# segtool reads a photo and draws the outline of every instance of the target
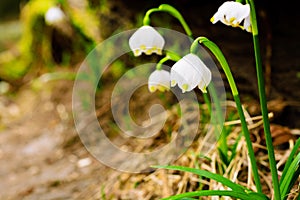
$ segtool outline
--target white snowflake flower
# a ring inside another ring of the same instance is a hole
[[[59,7],[55,6],[50,8],[49,8],[47,12],[45,14],[45,22],[49,25],[57,24],[58,23],[63,21],[64,19],[65,21],[66,16],[64,12]]]
[[[206,88],[210,82],[212,77],[211,72],[203,62],[197,55],[190,53],[175,63],[171,69],[171,87],[173,87],[177,84],[181,89],[183,93],[186,92],[193,90],[196,86],[204,93],[207,93]]]
[[[251,32],[250,13],[250,8],[249,4],[245,4],[245,5],[238,2],[232,1],[229,1],[225,2],[220,6],[218,10],[211,19],[211,22],[214,24],[219,21],[229,26],[235,27],[239,27],[246,31]],[[244,24],[242,27],[241,23],[244,19]]]
[[[170,89],[170,72],[169,72],[165,70],[156,70],[150,74],[148,81],[148,88],[150,92],[154,92],[157,90],[164,92],[165,91]]]
[[[140,28],[130,37],[129,41],[129,45],[133,52],[135,56],[138,56],[144,53],[147,55],[149,55],[153,53],[160,55],[162,54],[162,50],[164,46],[165,42],[164,38],[152,27],[147,25],[145,25]]]

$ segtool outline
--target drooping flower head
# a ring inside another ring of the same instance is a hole
[[[58,23],[62,21],[66,18],[66,16],[63,11],[59,7],[55,6],[50,8],[49,8],[45,15],[45,21],[48,25],[52,25]]]
[[[130,37],[129,41],[129,45],[133,52],[135,56],[138,56],[144,53],[147,55],[154,53],[161,55],[162,54],[162,50],[164,46],[165,42],[164,38],[152,27],[147,25],[145,25],[140,28]]]
[[[207,93],[206,88],[210,82],[211,80],[211,72],[203,62],[197,55],[190,53],[175,63],[171,69],[171,87],[173,87],[177,84],[181,89],[183,93],[186,92],[193,90],[194,88],[198,86],[198,87],[203,93]]]
[[[170,89],[170,74],[168,71],[164,70],[156,70],[150,74],[148,81],[148,88],[150,92],[154,92],[157,90],[164,92],[165,91]]]
[[[220,6],[218,10],[211,19],[211,22],[214,24],[219,21],[229,26],[235,27],[239,27],[246,30],[246,31],[251,32],[250,13],[250,8],[249,4],[245,4],[245,5],[238,2],[232,1],[228,1],[226,2],[225,2]],[[244,19],[244,23],[242,27],[241,23]]]

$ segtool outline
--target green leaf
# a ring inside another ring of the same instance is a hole
[[[295,183],[298,178],[300,174],[300,151],[298,154],[289,166],[289,167],[286,171],[285,175],[281,181],[280,184],[281,199],[283,200],[287,199],[288,195],[289,194],[291,189]]]
[[[161,199],[162,200],[174,200],[187,198],[191,197],[210,196],[228,196],[244,200],[269,200],[269,198],[263,194],[255,193],[250,193],[248,194],[243,192],[235,191],[214,190],[213,190],[205,190],[201,191],[189,192],[176,195]]]
[[[201,176],[212,179],[218,182],[219,182],[235,191],[244,192],[242,193],[251,192],[251,191],[246,188],[243,187],[218,174],[215,174],[208,171],[197,169],[187,167],[179,166],[152,166],[155,168],[161,168],[173,170],[177,170],[181,171],[190,172],[198,175]]]
[[[285,164],[284,171],[283,169],[282,175],[280,181],[280,185],[290,167],[291,163],[292,163],[293,159],[297,152],[300,146],[300,138],[296,141],[295,145],[292,150]]]

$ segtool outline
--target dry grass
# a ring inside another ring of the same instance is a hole
[[[137,199],[150,200],[159,199],[180,193],[198,190],[223,190],[227,188],[213,180],[202,178],[196,175],[185,172],[181,172],[170,170],[160,169],[149,173],[134,174],[117,172],[106,182],[101,185],[104,187],[102,199],[129,199]],[[199,129],[199,134],[190,148],[179,158],[171,165],[177,165],[203,169],[212,172],[220,174],[236,183],[240,184],[255,191],[256,190],[252,174],[245,141],[242,136],[236,147],[236,154],[227,167],[220,158],[217,147],[215,146],[207,152],[206,157],[200,156],[203,151],[204,145],[213,133],[213,129],[209,129],[205,135],[201,135]],[[264,193],[271,198],[272,194],[272,183],[270,171],[268,165],[268,157],[264,141],[261,116],[256,116],[252,117],[245,109],[245,113],[253,141],[253,145],[255,152]],[[299,130],[290,130],[289,128],[278,125],[271,124],[271,128],[275,149],[275,155],[280,176],[284,165],[299,134]],[[233,145],[240,137],[241,129],[239,120],[225,121],[225,126],[233,126],[227,140],[229,146]],[[299,192],[299,179],[288,198],[290,200],[295,198]],[[231,199],[226,197],[204,197],[200,199]],[[156,145],[163,137],[153,139],[150,145]],[[229,101],[227,105],[229,110],[234,108],[235,103]],[[174,117],[168,123],[173,126],[178,118]],[[136,147],[141,151],[146,148],[149,148],[149,143],[148,146]],[[274,116],[270,112],[269,117]],[[174,109],[170,112],[176,112]],[[202,128],[207,129],[207,126]],[[233,152],[228,152],[229,155]],[[126,143],[130,146],[132,144]]]

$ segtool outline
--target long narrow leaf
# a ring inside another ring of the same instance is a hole
[[[201,191],[189,192],[176,195],[161,199],[162,200],[175,200],[182,199],[190,197],[210,196],[228,196],[244,200],[268,200],[270,199],[266,196],[262,194],[256,193],[252,193],[248,194],[243,192],[233,191],[215,190],[203,190]]]
[[[235,191],[240,191],[238,192],[247,193],[244,191],[249,191],[248,189],[241,186],[218,174],[215,174],[208,171],[197,169],[181,166],[152,166],[155,168],[162,168],[166,169],[183,171],[193,173],[207,178],[212,179],[218,182],[219,182]]]
[[[280,181],[280,185],[283,179],[284,179],[286,174],[289,169],[294,157],[296,154],[300,146],[300,138],[296,141],[295,145],[292,150],[285,164],[284,169],[282,173],[282,175]]]
[[[287,170],[283,179],[280,183],[281,199],[283,200],[287,199],[287,196],[298,178],[300,174],[300,151],[297,156],[295,158],[290,165],[288,170]]]

